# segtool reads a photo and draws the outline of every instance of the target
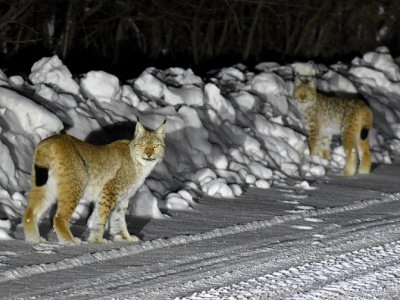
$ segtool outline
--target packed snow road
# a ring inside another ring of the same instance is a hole
[[[193,211],[169,212],[172,218],[160,220],[130,220],[130,230],[140,236],[143,241],[137,244],[121,243],[110,243],[106,245],[84,245],[73,247],[62,247],[55,244],[55,236],[47,223],[41,229],[52,243],[33,246],[19,240],[2,242],[0,246],[0,280],[1,298],[8,299],[52,298],[133,299],[400,299],[400,193],[399,181],[400,165],[382,165],[374,169],[372,175],[344,178],[332,175],[311,183],[311,189],[296,188],[296,182],[291,186],[277,186],[268,190],[250,189],[242,197],[234,199],[201,198]],[[73,233],[85,239],[88,233],[84,226],[76,224]],[[17,239],[23,238],[19,225],[15,231]]]

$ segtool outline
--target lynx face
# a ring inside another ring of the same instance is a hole
[[[296,76],[294,84],[294,88],[293,95],[296,100],[300,103],[305,104],[309,104],[313,103],[316,99],[317,95],[315,78],[314,78],[309,82],[304,82],[297,76]]]
[[[154,132],[149,132],[144,129],[139,122],[135,134],[135,138],[132,151],[133,151],[133,156],[137,158],[142,165],[145,165],[154,162],[158,162],[163,158],[165,150],[165,145],[164,141],[165,137],[165,131],[157,130]]]

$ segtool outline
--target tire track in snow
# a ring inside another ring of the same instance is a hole
[[[311,291],[300,296],[293,298],[298,300],[303,299],[325,299],[360,299],[378,299],[382,297],[382,287],[384,287],[385,292],[388,296],[385,299],[399,299],[400,294],[399,290],[400,282],[400,263],[396,263],[389,266],[377,269],[370,272],[349,278],[345,280],[341,280],[324,286],[314,291]]]
[[[317,246],[310,243],[310,237],[297,240],[293,246],[291,237],[288,242],[274,243],[264,240],[260,241],[256,240],[248,247],[247,242],[245,252],[243,247],[228,247],[211,255],[198,254],[165,264],[161,266],[148,266],[144,269],[138,268],[125,268],[98,278],[95,284],[91,279],[76,286],[60,287],[47,294],[39,294],[59,299],[89,295],[94,299],[98,297],[122,299],[138,299],[142,300],[173,299],[173,295],[188,295],[203,288],[218,287],[225,283],[234,282],[240,282],[245,278],[256,278],[267,270],[276,269],[275,266],[289,265],[294,266],[273,273],[277,278],[269,278],[273,289],[268,290],[268,286],[260,290],[263,282],[259,282],[255,294],[249,284],[241,285],[242,289],[239,294],[229,289],[217,297],[214,289],[200,295],[196,294],[199,299],[219,299],[226,294],[230,296],[226,299],[240,299],[247,295],[249,299],[258,299],[256,295],[263,293],[261,299],[282,299],[281,294],[274,298],[277,289],[286,292],[285,296],[289,296],[291,292],[297,293],[309,290],[308,283],[312,287],[313,281],[302,280],[317,271],[313,269],[306,272],[308,267],[313,265],[320,266],[323,270],[327,254],[330,262],[340,260],[343,255],[339,253],[350,251],[355,248],[362,248],[357,253],[369,253],[368,248],[379,249],[387,241],[400,234],[400,228],[398,228],[399,218],[395,218],[390,220],[386,219],[351,226],[338,231],[336,227],[329,226],[329,239],[324,247]],[[303,289],[281,288],[289,285],[280,279],[289,273],[300,278],[294,281],[304,283]],[[378,261],[373,266],[391,264],[399,255],[394,254],[395,259],[384,260],[378,255],[370,259]],[[357,270],[352,263],[346,263],[345,267],[349,265],[357,275],[359,270],[364,271],[361,267]],[[314,282],[323,283],[319,276]],[[299,252],[304,252],[304,257],[299,258]],[[363,259],[356,259],[357,262],[366,263]],[[330,267],[327,274],[335,271]],[[325,276],[335,281],[334,276]],[[340,274],[340,269],[336,267],[336,272]],[[373,236],[366,242],[367,236]],[[371,244],[380,246],[370,247]],[[330,255],[333,251],[337,255]],[[231,294],[238,296],[234,298]]]
[[[178,236],[167,239],[158,239],[131,245],[117,249],[95,252],[97,253],[88,253],[71,258],[67,258],[57,262],[44,264],[24,266],[8,270],[0,273],[0,283],[15,280],[37,274],[43,274],[55,271],[70,269],[103,261],[107,261],[141,253],[174,246],[236,234],[265,228],[286,223],[292,221],[313,217],[317,217],[350,211],[357,210],[376,205],[398,201],[400,200],[400,193],[386,195],[385,193],[381,199],[374,199],[355,202],[351,204],[343,206],[318,209],[280,216],[275,216],[268,220],[256,221],[241,225],[235,225],[222,228],[218,228],[207,232],[184,236]]]
[[[256,278],[194,294],[188,297],[178,298],[182,300],[217,299],[293,299],[297,300],[310,299],[349,299],[354,296],[358,299],[377,299],[377,295],[382,297],[382,290],[377,290],[383,286],[388,286],[388,293],[392,292],[390,288],[396,289],[399,296],[400,276],[400,240],[375,247],[366,248],[342,254],[338,254],[327,260],[303,264],[299,266],[260,276]]]

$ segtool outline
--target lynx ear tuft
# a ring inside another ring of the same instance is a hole
[[[140,122],[137,122],[134,136],[135,138],[139,135],[144,134],[142,133],[146,132],[145,128],[143,126]]]
[[[317,84],[315,76],[314,78],[313,76],[309,82],[309,86],[313,89],[316,89]]]
[[[165,139],[165,128],[166,118],[165,120],[155,131],[156,134],[163,139]]]
[[[295,76],[294,84],[295,86],[299,86],[303,83],[302,80],[301,80],[299,75],[297,73]]]

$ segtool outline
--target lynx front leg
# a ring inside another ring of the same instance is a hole
[[[128,241],[135,242],[139,241],[138,237],[137,237],[133,235],[131,236],[128,231],[127,228],[125,217],[126,205],[123,203],[118,203],[115,208],[112,212],[110,218],[110,234],[113,236],[115,241]],[[126,203],[127,204],[128,203],[128,199],[127,198]]]
[[[325,136],[321,138],[321,143],[320,156],[325,159],[330,160],[331,158],[330,146],[331,144],[331,136]]]
[[[103,238],[106,224],[111,211],[116,203],[117,195],[114,190],[114,186],[110,183],[107,183],[104,187],[101,193],[100,198],[93,213],[93,227],[91,230],[88,240],[91,243],[107,243],[107,240]]]
[[[319,133],[317,129],[313,128],[309,128],[308,132],[309,136],[309,149],[310,155],[318,155],[319,149]]]

